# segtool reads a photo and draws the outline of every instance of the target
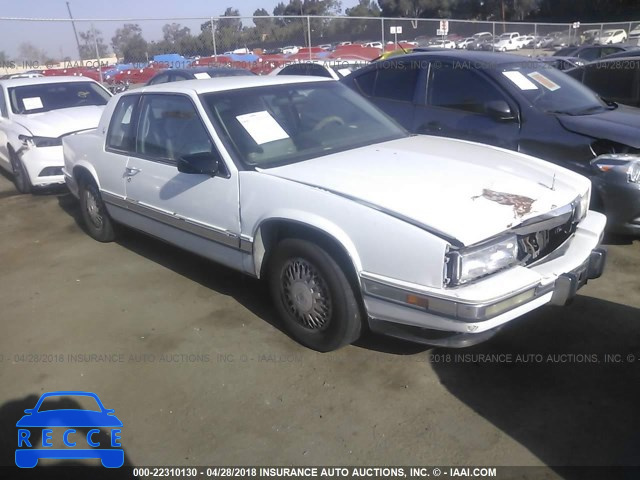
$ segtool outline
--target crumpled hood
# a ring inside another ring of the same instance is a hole
[[[80,107],[68,108],[39,113],[19,115],[15,117],[15,121],[30,131],[32,136],[38,136],[56,138],[62,135],[82,130],[97,128],[104,106],[82,106]]]
[[[500,233],[528,219],[570,203],[589,188],[589,179],[558,166],[514,152],[475,143],[438,137],[414,136],[406,138],[321,157],[290,165],[259,170],[263,173],[321,188],[352,199],[457,239],[464,245],[474,244]]]
[[[640,148],[640,110],[636,108],[623,105],[619,105],[617,109],[595,114],[574,116],[564,115],[558,115],[557,119],[567,130],[592,137],[598,139],[604,139],[623,144],[635,148]]]

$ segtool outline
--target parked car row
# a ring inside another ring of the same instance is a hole
[[[0,80],[3,101],[12,108],[0,124],[0,133],[33,122],[28,133],[5,133],[20,151],[4,167],[20,179],[20,161],[28,173],[40,171],[27,166],[46,153],[58,155],[64,182],[78,199],[86,231],[98,241],[112,241],[124,225],[142,231],[267,282],[276,309],[287,332],[302,345],[324,352],[354,342],[367,327],[385,334],[434,345],[463,348],[489,339],[514,319],[545,304],[565,305],[588,280],[601,276],[607,254],[600,246],[604,230],[640,235],[640,117],[636,109],[616,103],[615,97],[599,96],[573,78],[591,79],[591,63],[565,73],[544,63],[510,54],[427,49],[339,71],[311,61],[288,65],[269,76],[216,74],[217,70],[166,70],[147,86],[112,97],[95,82],[71,77]],[[103,110],[101,117],[63,129],[68,113],[80,120],[80,108]],[[48,99],[47,91],[58,87],[65,101]],[[58,123],[55,137],[44,128],[49,121]],[[46,120],[40,114],[59,109],[57,119]]]

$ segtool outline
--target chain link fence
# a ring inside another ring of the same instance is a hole
[[[0,26],[4,39],[0,52],[0,75],[32,71],[50,74],[70,74],[87,75],[104,82],[125,79],[133,83],[145,81],[159,70],[207,65],[224,65],[249,69],[263,75],[283,63],[323,58],[358,58],[368,61],[382,54],[399,48],[430,47],[496,50],[495,42],[501,35],[520,34],[519,53],[534,56],[550,54],[562,46],[610,41],[639,43],[640,39],[640,21],[593,24],[512,23],[450,20],[444,25],[440,19],[418,19],[365,17],[266,16],[262,17],[232,17],[129,19],[48,19],[0,18]]]

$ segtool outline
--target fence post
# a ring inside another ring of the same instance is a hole
[[[492,23],[492,33],[493,37],[492,42],[492,51],[496,52],[495,51],[495,45],[496,25],[495,21],[493,22]]]
[[[312,60],[311,45],[311,32],[310,21],[310,17],[311,16],[307,15],[307,29],[308,43],[309,55],[309,59]]]
[[[217,62],[217,49],[216,45],[215,28],[213,17],[210,18],[213,47],[214,57]]]
[[[381,17],[381,32],[382,36],[381,38],[381,42],[384,48],[385,42],[385,21],[384,17]]]
[[[101,58],[98,46],[96,35],[96,31],[92,22],[91,27],[91,28],[94,40],[94,45],[96,53],[96,58],[98,61],[98,67],[99,73],[100,83],[103,83],[103,78],[101,62]]]
[[[537,31],[537,23],[534,23],[534,42],[533,40],[534,46],[534,57],[537,53],[537,36],[538,38]]]

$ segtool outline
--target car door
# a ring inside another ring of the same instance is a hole
[[[424,76],[420,68],[420,62],[414,61],[401,62],[387,61],[382,61],[378,67],[358,76],[354,81],[361,92],[404,127],[411,131],[413,123],[417,88]]]
[[[184,237],[185,246],[192,237],[180,234],[191,234],[230,247],[239,248],[239,194],[237,172],[231,170],[223,161],[201,116],[204,111],[196,106],[191,97],[181,94],[155,94],[144,94],[141,101],[135,155],[130,156],[125,173],[128,209],[152,220],[156,225],[151,227],[156,234],[171,241],[181,243],[176,237]],[[178,172],[177,160],[184,156],[205,153],[219,158],[219,172],[214,176],[206,174]],[[216,258],[214,254],[206,255],[227,264],[232,259]],[[159,228],[161,224],[175,229]]]
[[[466,63],[460,62],[433,62],[429,69],[425,96],[421,100],[416,110],[412,131],[416,133],[436,135],[463,139],[517,150],[518,138],[520,129],[517,105],[495,82]],[[512,112],[512,118],[502,118],[495,112],[501,108]]]
[[[126,197],[124,175],[129,157],[135,150],[135,136],[140,95],[122,95],[114,109],[106,135],[104,152],[91,160],[96,171],[100,186],[101,194],[107,203],[115,203],[121,206]]]

